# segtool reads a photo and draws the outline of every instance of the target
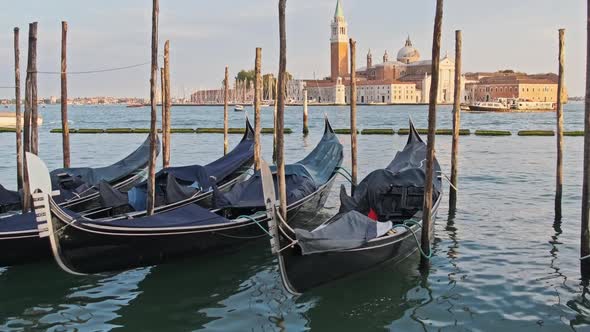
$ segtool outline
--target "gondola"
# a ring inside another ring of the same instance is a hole
[[[41,237],[49,237],[53,254],[59,266],[71,274],[86,274],[120,270],[162,263],[189,256],[200,255],[208,252],[228,250],[246,242],[266,235],[265,226],[268,220],[265,210],[259,171],[235,186],[222,197],[222,192],[217,192],[214,204],[226,204],[212,210],[193,204],[187,204],[157,212],[150,216],[141,216],[92,219],[62,208],[51,198],[46,167],[38,157],[27,155],[32,159],[28,164],[31,189],[35,192],[37,220]],[[291,167],[287,189],[294,201],[288,204],[289,216],[294,218],[303,210],[318,211],[324,204],[342,161],[342,146],[327,120],[324,135],[314,150],[305,158]],[[231,199],[241,197],[241,193],[259,194],[260,200],[249,198],[247,205]],[[248,215],[233,215],[244,211],[251,211]],[[297,194],[305,191],[303,197]],[[241,183],[250,184],[245,187]]]
[[[60,196],[55,198],[61,203],[67,201],[67,206],[74,207],[79,210],[85,209],[89,209],[96,206],[96,199],[98,196],[98,187],[100,183],[106,183],[112,186],[118,190],[127,190],[145,178],[145,170],[149,162],[149,155],[150,143],[148,137],[136,150],[121,160],[109,166],[96,168],[85,167],[69,168],[62,168],[51,171],[50,175],[53,189],[60,191]],[[21,209],[21,195],[19,192],[6,189],[0,185],[0,214]],[[158,153],[160,143],[158,138]]]
[[[277,255],[283,285],[291,294],[300,294],[313,288],[361,271],[374,267],[385,262],[397,263],[407,258],[420,249],[422,210],[426,170],[426,146],[411,122],[410,133],[405,149],[397,153],[390,165],[383,169],[373,171],[358,185],[352,197],[348,196],[342,185],[341,192],[341,205],[339,213],[311,231],[300,229],[294,229],[280,220],[273,201],[268,200],[269,230],[272,236],[271,242],[272,252]],[[435,159],[432,215],[435,216],[442,197],[442,186],[440,174],[440,166]],[[274,189],[270,179],[263,182],[268,197],[272,197]]]
[[[163,211],[187,204],[196,204],[207,205],[212,195],[211,182],[223,189],[229,188],[243,176],[244,171],[250,167],[253,161],[253,130],[250,124],[246,119],[246,129],[241,141],[234,149],[224,156],[204,166],[195,165],[166,168],[157,173],[157,212]],[[0,266],[23,264],[52,256],[47,238],[40,238],[34,212],[10,216],[6,218],[0,218]],[[97,192],[91,199],[93,204],[73,204],[67,201],[58,205],[72,213],[76,213],[96,219],[102,216],[110,216],[123,215],[127,218],[135,218],[145,214],[141,206],[134,206],[141,211],[135,210],[129,203],[128,196],[132,193],[126,193],[110,186],[105,182],[101,182],[97,187]],[[135,192],[135,201],[141,201],[141,192],[145,190],[145,183],[139,183],[130,190]],[[93,206],[91,210],[83,210],[89,206]],[[209,179],[211,175],[215,180]],[[201,184],[196,187],[195,183]]]

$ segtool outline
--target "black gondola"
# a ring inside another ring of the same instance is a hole
[[[98,187],[100,183],[107,183],[115,188],[119,190],[127,190],[145,178],[145,171],[149,162],[149,158],[150,142],[148,137],[137,149],[127,156],[119,161],[109,166],[94,168],[86,167],[66,168],[62,168],[51,171],[50,175],[53,189],[60,191],[60,196],[56,198],[60,203],[67,201],[67,205],[72,207],[75,206],[78,210],[89,209],[96,206],[96,199],[98,196]],[[21,195],[19,192],[6,189],[0,185],[0,214],[21,209]],[[158,154],[160,143],[158,138]]]
[[[49,236],[53,254],[59,266],[69,273],[82,274],[127,269],[141,266],[157,264],[188,256],[197,255],[215,250],[225,250],[243,243],[267,235],[264,227],[268,220],[264,207],[260,174],[256,173],[243,182],[248,186],[238,184],[226,196],[217,191],[216,204],[229,204],[211,211],[196,204],[186,204],[148,216],[136,217],[119,216],[115,218],[90,219],[62,208],[48,195],[49,187],[45,185],[47,175],[42,161],[34,156],[30,156],[34,161],[29,163],[28,169],[31,179],[31,188],[37,191],[35,195],[40,236]],[[293,218],[304,210],[317,211],[324,204],[342,161],[342,146],[326,119],[326,129],[320,142],[306,158],[292,165],[287,188],[294,200],[288,206],[289,216]],[[249,198],[247,205],[231,200],[240,197],[240,193],[259,194],[261,200]],[[239,211],[256,211],[248,215],[232,216]],[[295,193],[313,189],[301,197]],[[306,181],[299,178],[306,177]]]
[[[223,189],[231,187],[242,175],[245,169],[249,168],[253,161],[253,130],[250,124],[246,119],[246,128],[243,138],[235,148],[223,157],[204,166],[195,165],[176,167],[170,167],[158,172],[157,182],[158,202],[157,212],[163,211],[187,204],[195,203],[208,205],[212,194],[210,175],[215,178],[214,184],[219,186]],[[22,264],[52,256],[48,240],[40,237],[34,212],[0,218],[0,266]],[[68,211],[93,218],[125,214],[125,218],[135,218],[146,213],[143,211],[135,212],[130,204],[126,194],[102,181],[97,187],[96,194],[82,202],[80,200],[64,202],[59,205]],[[131,189],[141,193],[145,184],[141,183]],[[201,183],[198,187],[193,183]],[[90,206],[92,210],[84,210]],[[136,197],[136,202],[142,199]]]
[[[420,249],[421,224],[422,220],[421,213],[423,202],[426,161],[426,145],[410,122],[410,134],[406,145],[402,151],[397,153],[390,165],[384,169],[373,171],[358,185],[352,197],[347,196],[343,186],[341,190],[341,207],[339,213],[310,232],[302,229],[293,229],[279,220],[275,212],[277,208],[270,202],[268,209],[270,215],[274,216],[269,224],[272,252],[277,255],[283,284],[290,293],[299,294],[326,283],[370,268],[385,262],[398,263]],[[442,187],[439,163],[435,160],[435,176],[433,196],[433,216],[435,216],[442,196]],[[269,196],[273,196],[270,182],[265,180],[265,189]]]

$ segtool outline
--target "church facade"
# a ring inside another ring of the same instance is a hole
[[[362,104],[377,103],[386,103],[390,104],[401,103],[427,103],[429,99],[432,60],[421,60],[420,53],[408,36],[404,45],[397,53],[396,60],[390,60],[386,50],[380,63],[373,62],[373,56],[370,49],[366,57],[366,65],[356,71],[357,77],[357,102]],[[304,80],[293,82],[298,87],[307,89],[309,101],[323,103],[346,104],[350,99],[350,83],[348,37],[348,25],[345,19],[340,0],[337,0],[336,8],[331,25],[330,52],[331,71],[329,78],[322,80]],[[438,103],[451,103],[454,92],[454,79],[455,63],[446,55],[440,60],[439,74]],[[299,103],[303,100],[292,100]]]

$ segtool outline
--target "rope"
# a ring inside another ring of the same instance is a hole
[[[66,72],[56,71],[42,71],[30,72],[28,73],[47,74],[66,74],[70,75],[85,74],[100,73],[116,71],[134,68],[146,65],[151,64],[151,60],[150,62],[145,62],[143,63],[120,67],[108,68],[95,70],[83,71],[70,71]]]
[[[346,168],[342,167],[338,166],[340,167],[336,167],[337,170],[342,170],[351,177],[352,177],[352,175]]]
[[[407,219],[409,220],[405,220],[403,224],[399,224],[395,226],[400,226],[404,227],[409,231],[411,232],[417,244],[417,246],[421,255],[425,258],[430,259],[432,256],[432,249],[429,242],[429,253],[427,254],[422,250],[420,241],[418,239],[416,233],[412,230],[411,226],[410,226],[405,223],[408,223],[416,225],[421,228],[422,228],[421,224],[417,221],[412,219]]]
[[[261,230],[267,235],[272,238],[273,236],[253,217],[260,216],[263,214],[256,214],[252,216],[244,215],[238,216],[238,219],[243,218],[247,219],[253,222],[260,227]]]

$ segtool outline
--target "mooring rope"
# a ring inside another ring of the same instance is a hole
[[[429,260],[432,256],[432,249],[430,243],[429,244],[429,252],[428,254],[424,253],[424,252],[421,247],[421,244],[416,234],[411,227],[405,223],[409,223],[415,225],[416,225],[422,229],[422,225],[418,221],[411,219],[407,219],[409,220],[405,220],[403,224],[399,224],[395,226],[400,226],[404,227],[409,231],[411,232],[417,244],[417,246],[421,255]]]
[[[150,62],[146,62],[142,63],[119,67],[107,68],[94,70],[82,71],[68,71],[64,72],[58,71],[33,71],[27,73],[48,74],[55,74],[59,75],[64,74],[72,75],[85,74],[100,73],[116,71],[134,68],[146,65],[151,64],[151,60]]]

